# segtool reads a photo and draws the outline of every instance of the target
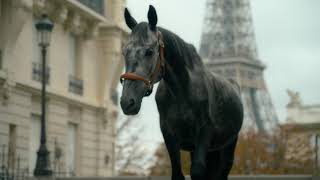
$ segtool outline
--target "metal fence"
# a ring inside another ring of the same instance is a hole
[[[25,164],[25,159],[22,159],[15,151],[9,150],[12,148],[10,148],[6,145],[1,145],[0,148],[0,180],[25,180],[34,179],[33,174],[29,172],[29,167],[22,167],[22,164]],[[53,173],[52,177],[47,179],[68,178],[70,178],[75,177],[75,173],[71,170],[67,172],[65,169],[60,169],[61,164],[59,158],[57,158],[58,152],[54,151],[54,159],[51,165],[53,169]]]
[[[21,165],[21,159],[19,155],[17,157],[16,154],[14,152],[10,152],[6,145],[2,145],[1,150],[0,156],[1,160],[0,169],[0,180],[25,180],[28,176],[28,169],[26,168],[22,168]]]

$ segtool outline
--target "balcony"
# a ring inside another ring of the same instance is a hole
[[[79,95],[83,95],[83,80],[81,80],[77,78],[72,75],[70,75],[69,78],[69,92]]]
[[[98,13],[102,15],[104,15],[104,0],[78,0],[78,2],[79,2],[91,9]]]
[[[33,62],[32,65],[32,79],[36,81],[41,82],[42,80],[42,64],[40,63]],[[47,65],[46,67],[46,84],[49,84],[50,76],[50,69]]]

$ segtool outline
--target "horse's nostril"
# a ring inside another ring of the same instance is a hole
[[[129,105],[129,107],[134,105],[135,103],[134,99],[130,99],[129,102],[128,107]]]

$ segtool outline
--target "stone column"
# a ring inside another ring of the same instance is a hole
[[[111,20],[111,25],[101,25],[99,29],[99,34],[97,39],[99,51],[99,70],[98,74],[99,79],[98,96],[97,98],[102,108],[99,113],[98,132],[98,141],[99,145],[98,158],[98,176],[107,176],[114,175],[114,159],[115,161],[114,144],[115,124],[117,119],[118,107],[112,102],[111,97],[112,91],[118,86],[120,74],[123,70],[124,61],[121,53],[122,51],[122,45],[127,34],[123,28],[123,9],[125,0],[109,0],[105,2],[105,16]]]
[[[110,102],[111,105],[110,93],[112,88],[115,88],[119,81],[120,74],[123,68],[123,59],[121,53],[123,35],[123,31],[119,28],[115,27],[103,27],[100,29],[99,46],[101,53],[99,59],[100,66],[99,75],[100,80],[99,95],[98,99],[99,99],[101,104],[106,108]]]
[[[111,99],[111,93],[113,89],[115,89],[119,82],[119,78],[123,68],[123,60],[121,54],[122,41],[123,37],[123,32],[120,28],[114,27],[105,27],[100,27],[99,40],[98,45],[100,49],[101,54],[99,56],[99,72],[98,72],[100,80],[99,87],[98,86],[99,92],[98,99],[102,107],[99,120],[100,120],[98,128],[99,128],[98,138],[100,147],[98,152],[99,156],[98,165],[98,176],[104,176],[113,174],[113,167],[114,155],[113,151],[114,137],[114,125],[117,117],[117,113],[118,109],[113,103]],[[107,171],[109,169],[112,171]]]
[[[126,4],[126,0],[105,0],[105,16],[109,18],[118,25],[122,24],[124,22],[123,19],[124,8]]]

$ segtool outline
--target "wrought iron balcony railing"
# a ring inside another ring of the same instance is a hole
[[[71,75],[69,77],[69,92],[71,92],[75,94],[82,95],[83,95],[83,80],[81,80]]]
[[[32,79],[36,81],[41,82],[42,80],[42,64],[40,63],[33,62],[32,67]],[[46,83],[49,84],[50,76],[50,69],[47,65],[46,67]]]
[[[102,15],[104,14],[104,0],[78,0],[79,2],[93,10],[98,13]]]

